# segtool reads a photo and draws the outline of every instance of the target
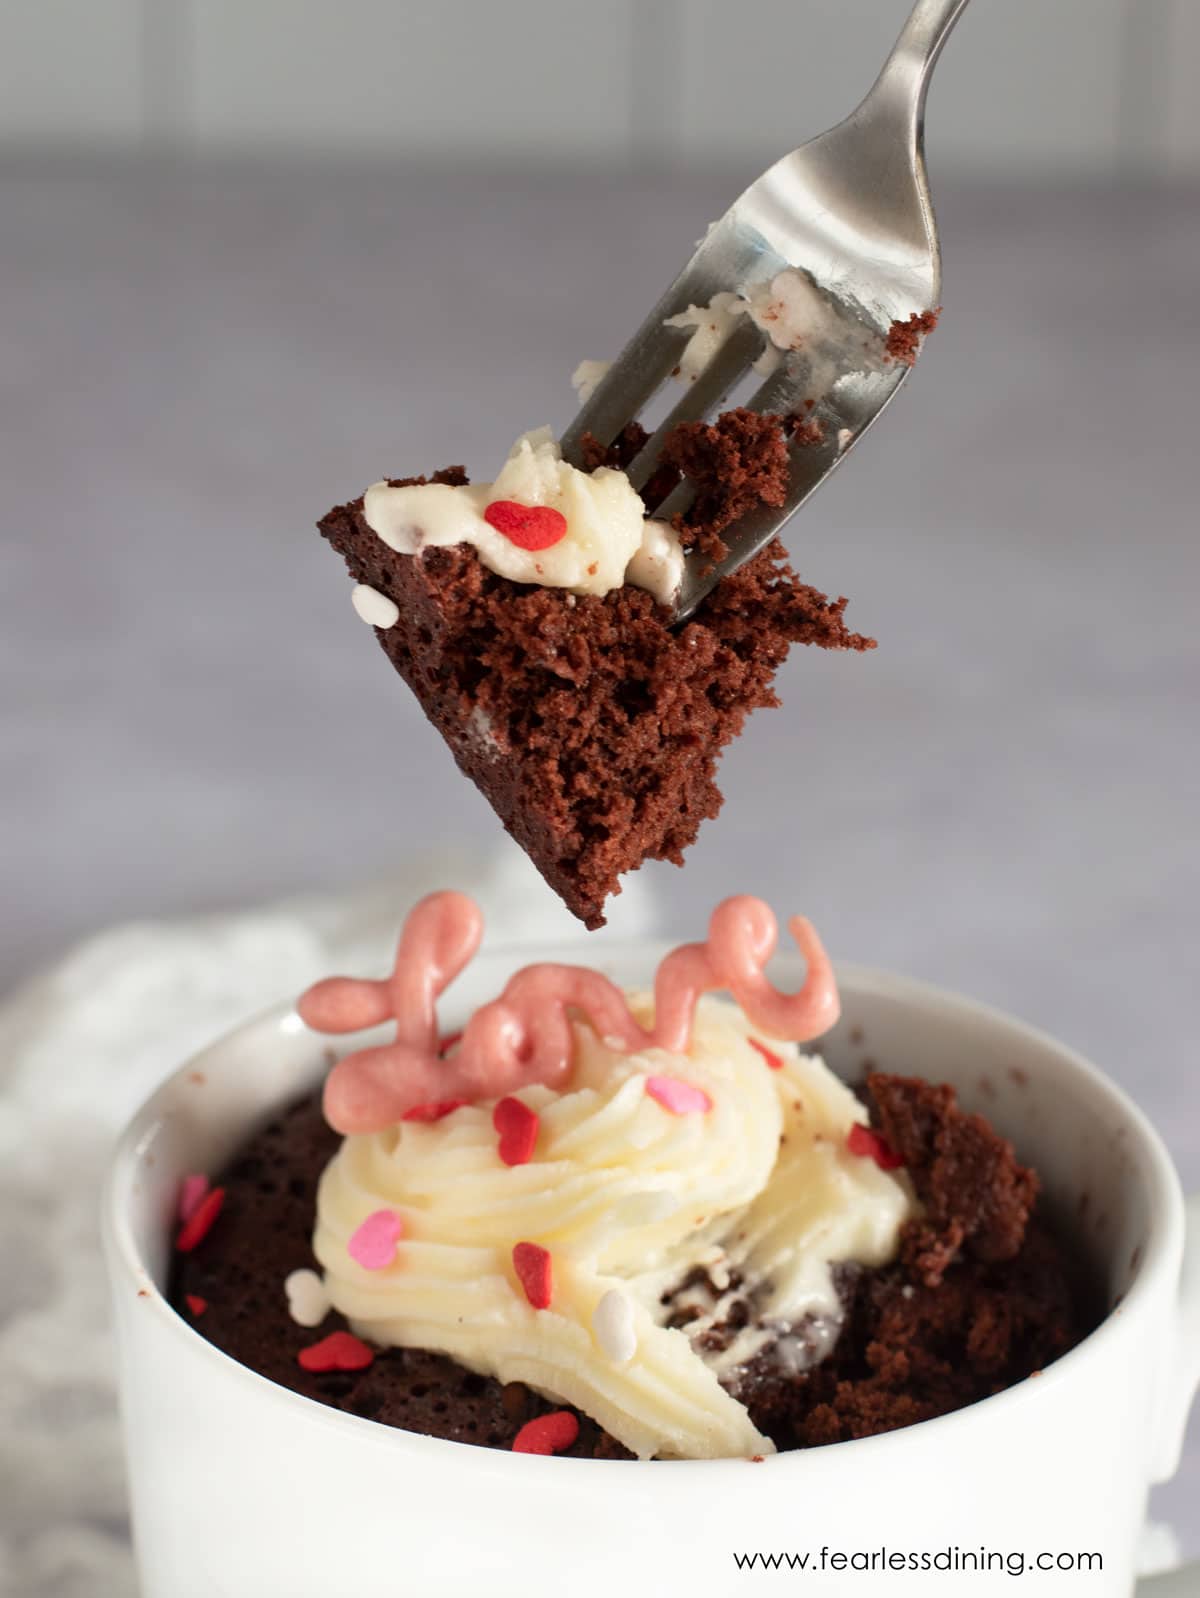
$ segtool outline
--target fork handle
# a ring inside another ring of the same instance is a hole
[[[902,115],[910,124],[913,138],[919,141],[929,78],[949,34],[968,0],[917,0],[889,56],[859,110]]]

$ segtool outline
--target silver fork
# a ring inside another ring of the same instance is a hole
[[[889,328],[918,312],[936,310],[940,299],[940,252],[924,162],[924,104],[931,69],[967,0],[918,0],[868,96],[848,118],[776,163],[740,196],[704,239],[580,410],[561,442],[565,458],[580,465],[583,435],[590,432],[602,445],[610,445],[676,369],[689,333],[664,324],[691,306],[706,306],[722,291],[759,296],[779,273],[796,267],[810,280],[833,312],[836,331],[823,330],[818,350],[807,344],[788,353],[745,403],[755,411],[807,415],[819,421],[822,441],[790,443],[790,482],[784,505],[752,510],[721,535],[730,552],[715,564],[699,553],[687,558],[675,618],[686,619],[713,586],[763,548],[863,435],[908,377],[910,366],[883,356]],[[627,469],[639,489],[650,478],[667,434],[677,423],[712,414],[765,350],[767,337],[743,314]],[[685,479],[653,514],[666,519],[690,505],[695,490]]]

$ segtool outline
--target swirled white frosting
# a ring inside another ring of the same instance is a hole
[[[510,1169],[498,1157],[491,1102],[461,1108],[435,1124],[407,1124],[346,1140],[321,1179],[314,1245],[333,1305],[371,1342],[434,1349],[500,1381],[521,1381],[588,1414],[640,1457],[717,1457],[767,1453],[772,1449],[731,1391],[738,1368],[768,1347],[795,1360],[797,1323],[808,1325],[808,1348],[831,1342],[841,1313],[830,1267],[841,1260],[878,1265],[895,1255],[900,1225],[913,1209],[907,1182],[846,1149],[848,1130],[866,1111],[819,1059],[772,1040],[783,1069],[769,1070],[739,1008],[710,997],[700,1001],[688,1054],[620,1054],[578,1023],[576,1062],[566,1090],[526,1087],[518,1096],[540,1116],[540,1134],[533,1160]],[[350,1257],[347,1243],[364,1218],[383,1207],[400,1214],[405,1230],[392,1265],[366,1271]],[[513,1274],[512,1249],[520,1241],[539,1243],[553,1255],[554,1293],[549,1309],[533,1309]],[[709,1113],[672,1114],[646,1092],[646,1078],[658,1073],[701,1086],[713,1103]],[[754,1322],[715,1354],[705,1350],[701,1336],[722,1318],[721,1287],[750,1299]],[[663,1324],[690,1300],[679,1288],[696,1266],[703,1266],[718,1292],[694,1303],[695,1319],[683,1330]],[[633,996],[635,1014],[649,1016],[649,999]]]
[[[646,520],[643,503],[624,472],[604,467],[586,473],[565,462],[548,428],[539,429],[520,437],[494,482],[456,486],[434,483],[396,488],[379,481],[364,495],[364,517],[369,527],[394,551],[413,556],[428,548],[470,543],[484,564],[496,574],[518,583],[568,589],[577,595],[603,595],[627,582],[649,590],[660,603],[669,603],[680,585],[684,559],[677,535],[664,523]],[[565,535],[548,549],[523,550],[483,518],[487,505],[504,499],[528,506],[548,506],[562,513],[567,525]]]

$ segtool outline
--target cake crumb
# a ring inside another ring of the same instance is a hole
[[[691,507],[672,518],[685,548],[696,548],[716,562],[729,552],[721,534],[748,512],[762,505],[783,507],[791,473],[784,420],[780,415],[756,412],[743,407],[723,413],[714,423],[686,422],[675,428],[663,447],[662,460],[692,482],[696,492]]]
[[[913,313],[906,321],[894,320],[889,329],[885,343],[885,354],[888,359],[912,368],[921,350],[923,339],[937,327],[941,312],[939,307],[933,310]]]
[[[826,431],[820,419],[809,415],[795,415],[790,419],[789,428],[792,439],[798,444],[804,446],[816,446],[826,441]]]
[[[1012,1144],[998,1135],[982,1116],[961,1111],[953,1087],[874,1072],[867,1080],[867,1092],[875,1112],[873,1120],[910,1172],[923,1214],[906,1224],[902,1236],[902,1257],[927,1288],[939,1286],[948,1267],[964,1254],[985,1262],[1013,1259],[1021,1247],[1040,1184],[1034,1172],[1018,1163]]]

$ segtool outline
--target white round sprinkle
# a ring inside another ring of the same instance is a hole
[[[359,584],[354,589],[351,596],[353,605],[360,618],[369,625],[385,629],[393,626],[399,618],[399,609],[391,599],[369,585]]]
[[[628,1297],[618,1289],[610,1289],[603,1296],[597,1305],[592,1318],[593,1331],[602,1351],[614,1364],[625,1365],[635,1356],[638,1341],[634,1321],[633,1305]]]
[[[316,1327],[323,1321],[331,1306],[323,1279],[312,1269],[299,1269],[289,1274],[283,1283],[291,1317],[298,1324],[304,1327]]]

